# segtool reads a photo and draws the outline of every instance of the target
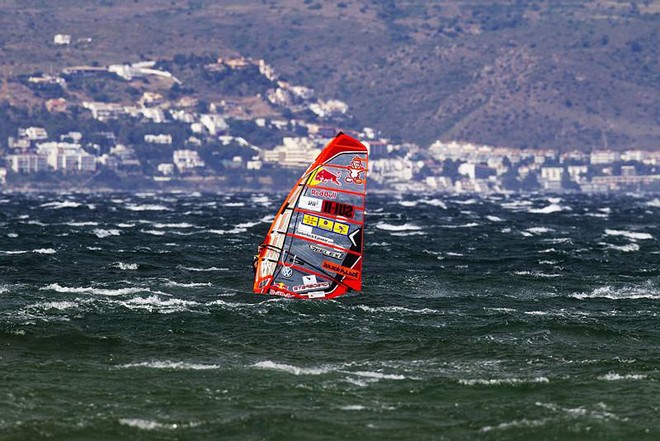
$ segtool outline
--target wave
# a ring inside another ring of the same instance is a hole
[[[560,277],[563,275],[561,274],[549,274],[537,271],[517,271],[513,272],[514,275],[523,276],[528,276],[542,278],[551,278]]]
[[[396,225],[390,224],[383,222],[377,222],[376,226],[379,230],[388,231],[417,231],[423,228],[415,224],[407,223],[400,225]]]
[[[214,286],[209,282],[205,282],[195,283],[197,282],[184,283],[168,280],[166,283],[167,286],[178,287],[207,287]]]
[[[144,362],[129,363],[117,367],[126,369],[133,368],[145,368],[171,370],[211,370],[220,369],[222,366],[215,364],[206,364],[177,361],[148,361]]]
[[[609,372],[609,373],[598,377],[599,380],[609,381],[630,380],[642,380],[648,378],[648,376],[643,374],[626,374],[622,375],[617,373]]]
[[[608,249],[624,252],[636,252],[640,250],[640,246],[639,245],[635,243],[631,243],[626,245],[617,245],[611,244],[604,242],[599,242],[599,244],[605,246],[607,250]]]
[[[648,233],[637,232],[633,232],[622,230],[618,230],[606,229],[605,232],[606,235],[615,236],[621,236],[626,237],[630,239],[637,240],[647,240],[654,239],[652,235]]]
[[[541,234],[555,231],[551,228],[543,227],[532,227],[527,229],[526,230],[526,231],[534,234]]]
[[[29,252],[30,251],[20,250],[12,250],[4,251],[0,250],[0,255],[16,255],[25,254]]]
[[[494,222],[502,222],[505,220],[501,218],[496,216],[491,215],[487,215],[486,218],[488,220]]]
[[[383,312],[388,313],[401,313],[424,314],[439,314],[440,311],[428,308],[416,309],[409,308],[397,306],[373,307],[368,306],[364,305],[359,305],[354,308],[367,312],[374,313],[379,313]]]
[[[442,201],[438,199],[424,199],[422,200],[418,201],[424,204],[445,209],[447,209],[447,205]]]
[[[224,204],[224,207],[244,207],[245,205],[245,203],[241,202],[228,202]]]
[[[62,293],[92,294],[107,296],[119,296],[133,294],[141,292],[150,291],[149,289],[145,288],[135,288],[137,287],[127,288],[109,289],[89,287],[68,287],[62,286],[57,283],[53,283],[45,287],[40,288],[40,290],[50,290]]]
[[[656,198],[652,200],[647,202],[646,203],[647,206],[656,208],[660,208],[660,199],[658,198]]]
[[[140,232],[147,234],[158,236],[162,236],[166,234],[166,232],[159,230],[146,230],[142,229],[144,230],[140,230]]]
[[[176,268],[189,271],[198,272],[222,271],[229,271],[229,268],[222,268],[214,267],[204,268],[188,267],[180,265]]]
[[[548,214],[566,211],[570,211],[572,209],[566,206],[562,206],[555,203],[551,203],[551,204],[547,206],[542,208],[532,209],[526,210],[530,213],[537,214]]]
[[[114,229],[95,229],[91,232],[99,238],[104,238],[112,236],[118,236],[121,234],[120,230]]]
[[[36,249],[32,251],[33,253],[42,254],[55,254],[57,251],[55,249],[49,248],[43,248],[41,249]]]
[[[170,211],[170,208],[163,205],[153,204],[128,204],[123,207],[130,211]]]
[[[174,223],[159,223],[147,222],[150,223],[155,228],[160,228],[158,229],[167,228],[176,228],[183,229],[194,228],[198,228],[198,227],[192,224],[186,222]]]
[[[189,308],[200,304],[196,302],[179,299],[173,299],[163,300],[154,294],[148,297],[139,297],[130,299],[130,300],[119,302],[122,306],[132,310],[146,310],[150,312],[155,312],[167,314],[178,312],[189,311]]]
[[[586,299],[605,298],[614,300],[635,299],[660,299],[660,289],[646,284],[650,286],[642,287],[630,287],[616,288],[608,285],[594,289],[591,293],[580,293],[572,294],[571,297],[582,300]]]
[[[98,222],[88,221],[82,221],[78,222],[70,221],[72,222],[67,222],[63,224],[65,225],[78,227],[81,226],[98,226],[99,224]]]
[[[262,369],[280,371],[288,373],[295,375],[321,375],[330,372],[337,369],[328,366],[315,368],[302,368],[287,364],[278,363],[268,360],[264,361],[258,362],[251,367]]]
[[[77,208],[81,206],[83,204],[71,201],[53,201],[55,202],[51,202],[40,205],[41,208],[64,209],[62,208]]]
[[[524,418],[519,420],[515,420],[501,423],[495,426],[485,426],[480,429],[479,432],[484,433],[489,432],[495,430],[504,430],[520,428],[534,428],[543,426],[548,423],[553,421],[553,419],[548,417],[539,419],[531,420]]]
[[[138,264],[134,263],[115,262],[110,266],[121,270],[137,270],[138,268]]]
[[[399,201],[398,204],[404,207],[414,207],[418,205],[419,201]]]
[[[540,383],[545,385],[551,381],[546,377],[540,376],[542,377],[526,378],[524,379],[518,378],[490,379],[459,379],[458,382],[460,384],[470,386],[477,386],[484,385],[488,386],[511,385],[536,384]]]

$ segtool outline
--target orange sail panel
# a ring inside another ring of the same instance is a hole
[[[365,199],[368,156],[366,147],[358,141],[347,135],[340,133],[322,150],[316,160],[306,171],[294,186],[276,215],[260,252],[254,283],[254,293],[301,298],[333,298],[351,291],[361,291],[363,252]]]

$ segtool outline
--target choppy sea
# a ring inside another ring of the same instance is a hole
[[[297,301],[251,294],[251,258],[284,194],[143,194],[0,194],[0,440],[227,440],[645,440],[660,440],[660,200],[653,196],[450,196],[446,195],[368,196],[366,247],[363,293],[331,301]]]

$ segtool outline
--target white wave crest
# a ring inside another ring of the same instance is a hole
[[[660,199],[658,198],[656,198],[652,200],[647,202],[646,205],[650,207],[659,208],[660,208]]]
[[[554,231],[553,229],[545,227],[531,227],[533,228],[529,228],[525,231],[527,231],[534,234],[541,234],[550,232]]]
[[[599,244],[603,245],[608,249],[624,252],[636,252],[640,250],[640,246],[639,245],[635,243],[631,243],[624,245],[616,245],[603,242],[599,243]]]
[[[418,205],[419,201],[399,201],[398,204],[404,207],[414,207]]]
[[[222,268],[214,267],[204,268],[188,267],[179,265],[177,268],[189,271],[196,272],[201,272],[222,271],[227,271],[230,269],[228,268]]]
[[[660,299],[660,289],[649,284],[645,286],[637,287],[628,287],[616,288],[608,285],[594,289],[591,293],[578,293],[571,295],[571,297],[582,300],[596,298],[605,298],[614,300],[635,299]]]
[[[118,303],[127,308],[134,310],[145,310],[151,312],[155,312],[167,314],[172,313],[186,311],[191,307],[199,304],[197,302],[178,299],[173,299],[163,300],[154,294],[148,297],[139,297]]]
[[[59,209],[68,208],[77,208],[81,206],[81,204],[76,202],[70,201],[53,201],[55,202],[51,202],[40,205],[40,207],[45,208]]]
[[[411,223],[406,223],[402,225],[397,225],[389,224],[384,222],[380,222],[374,226],[379,229],[386,231],[417,231],[422,229],[422,227],[416,225]]]
[[[111,296],[118,296],[138,293],[150,290],[142,288],[130,288],[108,289],[89,287],[66,287],[62,286],[57,283],[53,283],[45,287],[40,288],[40,290],[51,290],[62,293],[94,294],[96,295]]]
[[[637,232],[633,232],[622,230],[616,230],[606,229],[605,232],[606,235],[627,237],[627,238],[635,240],[647,240],[654,239],[652,235],[648,233]]]
[[[447,209],[447,205],[442,201],[438,199],[426,199],[419,201],[422,203],[428,205],[445,209]]]
[[[491,215],[487,215],[486,218],[486,219],[491,221],[494,222],[502,222],[505,220],[501,218],[496,216]]]
[[[37,249],[33,250],[33,253],[42,254],[55,254],[56,252],[56,250],[51,248],[43,248],[41,249]]]
[[[104,238],[112,236],[118,236],[121,234],[119,230],[115,229],[95,229],[91,232],[94,234],[99,238]]]
[[[167,286],[178,287],[188,287],[186,288],[195,287],[209,287],[213,285],[209,282],[202,282],[196,283],[198,282],[183,283],[170,280],[169,279],[166,283]]]
[[[437,314],[440,312],[433,309],[425,308],[419,309],[415,309],[397,306],[372,307],[364,305],[359,305],[354,308],[356,308],[366,312],[375,313],[401,313],[424,314]]]
[[[617,373],[609,372],[609,373],[598,377],[599,380],[609,381],[630,380],[642,380],[648,378],[648,376],[643,374],[626,374],[622,375]]]
[[[64,225],[73,226],[77,226],[75,227],[82,226],[98,226],[99,224],[98,222],[86,221],[82,221],[78,222],[70,221],[72,222],[68,222],[64,223]]]
[[[146,362],[141,362],[131,363],[119,366],[119,368],[146,368],[170,370],[211,370],[220,369],[222,366],[215,364],[205,364],[176,361],[148,361]]]
[[[137,270],[138,268],[138,264],[134,263],[133,263],[114,262],[111,266],[115,268],[117,268],[121,270]]]
[[[279,363],[274,362],[269,360],[259,362],[255,363],[252,367],[260,369],[274,370],[279,371],[286,372],[295,375],[321,375],[335,370],[331,367],[302,368],[287,364]]]
[[[164,205],[152,204],[127,204],[124,208],[131,211],[169,211],[170,209]]]
[[[545,207],[536,209],[529,209],[528,211],[529,213],[540,214],[549,214],[558,212],[569,211],[571,210],[571,208],[566,206],[562,206],[554,203],[551,203],[551,204]]]
[[[529,378],[525,379],[515,378],[493,379],[458,379],[459,384],[470,386],[483,385],[489,386],[508,385],[518,385],[527,384],[544,383],[548,383],[551,381],[546,377],[537,377],[533,378]]]
[[[549,274],[537,271],[516,271],[512,274],[522,276],[527,276],[543,278],[551,278],[560,277],[563,275],[559,274]]]

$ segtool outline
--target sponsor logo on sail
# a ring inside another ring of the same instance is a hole
[[[325,256],[334,258],[340,260],[344,257],[344,253],[339,252],[326,249],[310,243],[309,248],[313,251],[319,253]]]
[[[301,196],[299,200],[299,205],[298,203],[299,208],[317,212],[320,212],[322,208],[322,203],[323,201],[319,199],[306,196]]]
[[[342,235],[349,235],[349,225],[343,223],[320,217],[308,214],[303,215],[302,224],[313,227],[318,228],[325,231],[331,232]]]
[[[313,229],[310,225],[305,225],[301,223],[296,230],[296,234],[312,239],[326,243],[333,244],[334,240],[330,238],[323,236],[318,235],[313,233]]]
[[[292,291],[297,292],[301,292],[301,291],[321,289],[327,288],[330,286],[328,282],[318,282],[314,283],[294,286],[292,287]]]
[[[323,269],[327,270],[346,277],[352,279],[359,279],[359,271],[354,269],[350,268],[328,261],[323,261],[322,266]]]
[[[308,181],[308,185],[312,186],[316,186],[322,184],[328,185],[329,184],[333,184],[337,186],[341,186],[340,177],[341,179],[341,171],[337,171],[335,174],[322,167],[321,166],[318,170],[313,173],[312,178]]]
[[[328,199],[336,199],[337,197],[337,193],[338,192],[329,190],[312,188],[311,190],[310,188],[310,195],[318,197]]]
[[[348,177],[347,175],[344,182],[358,184],[363,184],[366,180],[360,175],[367,170],[365,168],[366,159],[358,156],[355,156],[350,163],[347,168],[348,172]]]

